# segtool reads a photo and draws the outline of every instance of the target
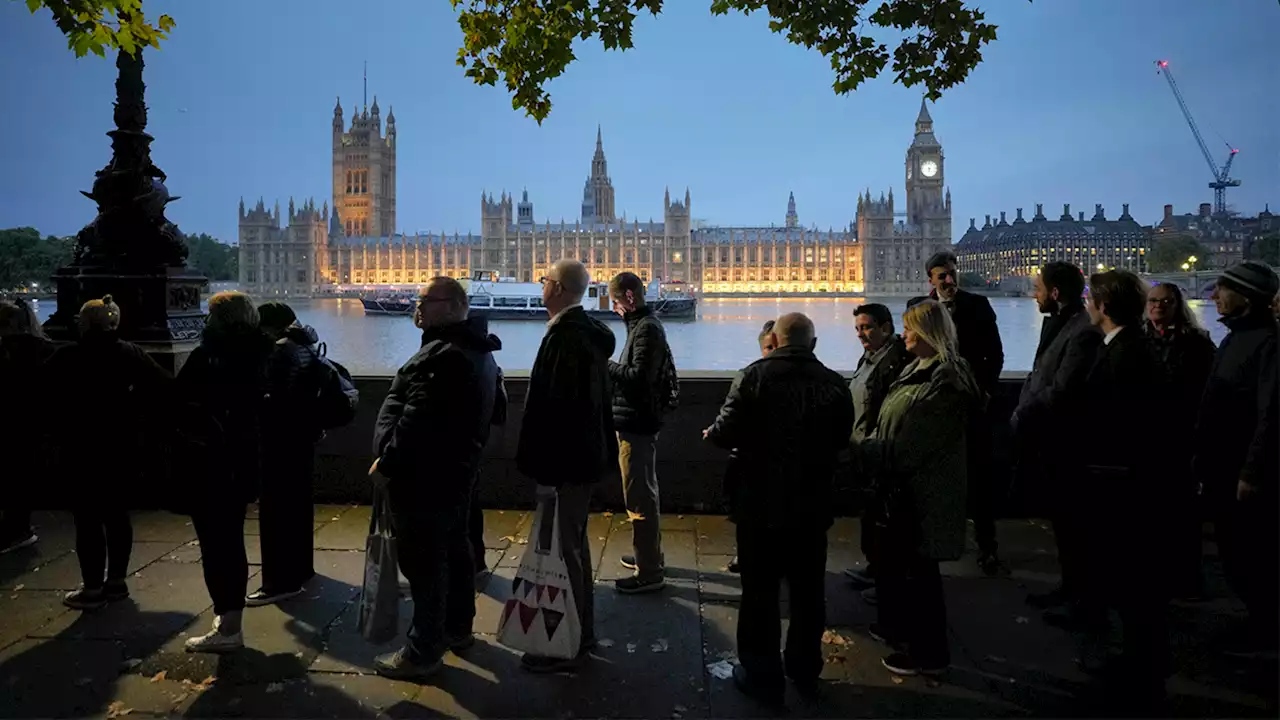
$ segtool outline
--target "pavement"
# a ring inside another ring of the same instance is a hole
[[[589,662],[574,675],[534,676],[521,670],[518,655],[495,642],[493,634],[525,544],[531,516],[518,510],[486,512],[487,559],[494,572],[480,589],[475,627],[482,640],[462,657],[449,656],[446,669],[425,686],[376,677],[371,660],[401,643],[372,646],[360,637],[355,623],[370,508],[358,506],[315,506],[315,578],[301,598],[245,612],[246,650],[226,657],[185,654],[182,641],[207,629],[213,616],[201,575],[200,550],[188,518],[164,513],[134,514],[135,539],[129,580],[133,599],[90,614],[69,610],[59,600],[78,584],[73,525],[65,513],[37,513],[38,546],[0,557],[0,717],[160,716],[297,718],[558,717],[737,718],[779,714],[809,717],[1081,716],[1111,714],[1088,677],[1075,668],[1075,644],[1065,632],[1048,626],[1022,601],[1028,591],[1049,589],[1057,580],[1051,535],[1043,520],[1003,521],[998,532],[1011,577],[982,578],[971,557],[943,566],[954,665],[938,680],[894,677],[879,665],[885,650],[867,635],[875,613],[846,582],[841,571],[860,564],[857,520],[839,520],[830,533],[825,681],[816,697],[802,698],[788,689],[788,711],[766,709],[740,694],[722,671],[733,661],[740,582],[725,568],[734,552],[733,526],[720,516],[669,515],[662,519],[669,585],[660,595],[624,596],[612,592],[611,581],[625,573],[618,559],[632,550],[626,515],[594,514],[588,529],[596,564],[598,648]],[[1168,715],[1191,717],[1276,716],[1274,667],[1224,656],[1220,638],[1241,622],[1241,607],[1228,596],[1210,556],[1212,602],[1172,606],[1176,674],[1169,681]],[[251,563],[260,562],[257,511],[251,509],[245,537]],[[402,600],[401,627],[407,630],[411,599]]]

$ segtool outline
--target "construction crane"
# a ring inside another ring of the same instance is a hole
[[[1208,185],[1214,192],[1214,215],[1225,215],[1227,211],[1225,192],[1228,187],[1238,187],[1242,182],[1229,177],[1231,167],[1238,150],[1227,144],[1229,156],[1220,168],[1215,162],[1208,148],[1169,68],[1169,63],[1164,60],[1156,60],[1157,72],[1163,74],[1169,85],[1204,157],[1210,168],[1214,181]]]

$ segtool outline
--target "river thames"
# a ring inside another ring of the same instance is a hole
[[[803,312],[815,321],[818,337],[817,354],[828,366],[840,370],[854,369],[863,352],[853,329],[853,309],[865,302],[882,302],[894,312],[897,330],[908,298],[701,298],[696,321],[668,321],[665,325],[677,368],[685,370],[738,370],[759,356],[757,336],[764,322],[790,312]],[[358,299],[319,299],[290,301],[302,323],[313,326],[328,349],[328,355],[347,367],[355,375],[391,375],[418,349],[420,336],[408,316],[366,316]],[[1028,371],[1032,366],[1042,318],[1032,298],[991,298],[1004,346],[1006,371]],[[544,323],[531,321],[493,321],[489,330],[502,339],[503,349],[494,355],[505,370],[526,370],[531,367],[545,328]],[[1193,310],[1216,344],[1227,334],[1210,302],[1194,301]],[[39,315],[43,321],[54,311],[54,301],[39,302]],[[621,350],[626,330],[621,322],[610,322]]]

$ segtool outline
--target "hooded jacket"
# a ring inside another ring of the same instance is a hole
[[[313,328],[295,323],[284,330],[282,336],[274,342],[267,366],[265,391],[266,397],[264,429],[274,434],[292,431],[301,432],[310,439],[316,439],[320,433],[308,416],[314,404],[315,394],[318,390],[314,373],[309,372],[317,361],[315,351],[318,335]]]
[[[599,481],[607,469],[616,463],[617,445],[612,412],[612,387],[607,363],[615,348],[616,340],[610,328],[590,316],[579,306],[564,311],[550,322],[537,354],[530,376],[517,454],[518,470],[541,485],[588,484]]]
[[[380,472],[390,479],[396,497],[426,492],[433,501],[464,500],[469,497],[471,485],[490,434],[490,426],[498,396],[499,369],[492,353],[502,348],[501,340],[488,333],[487,319],[474,315],[461,323],[424,329],[421,348],[398,371],[379,412],[375,427],[373,451]]]

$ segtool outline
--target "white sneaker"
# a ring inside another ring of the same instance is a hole
[[[227,633],[223,631],[223,616],[215,616],[212,628],[210,632],[202,636],[189,638],[184,645],[187,652],[220,653],[228,653],[242,649],[244,645],[242,631],[238,630],[233,633]]]

